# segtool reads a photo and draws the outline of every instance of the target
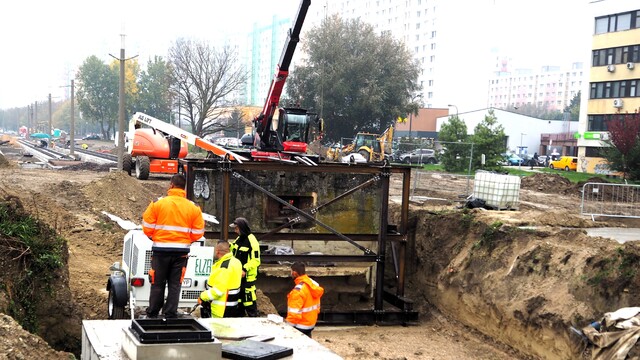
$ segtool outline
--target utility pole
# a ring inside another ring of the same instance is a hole
[[[52,100],[51,93],[49,93],[48,98],[49,116],[48,131],[48,135],[52,136]]]
[[[125,61],[137,57],[137,55],[128,59],[125,58],[125,47],[124,43],[125,35],[121,33],[121,42],[120,57],[118,58],[110,54],[109,55],[119,60],[120,64],[119,94],[119,108],[118,131],[118,139],[117,154],[118,158],[117,167],[118,171],[123,171],[124,142],[124,135],[125,99],[125,80]]]
[[[71,115],[70,136],[70,154],[73,158],[74,157],[75,139],[75,119],[74,98],[74,81],[72,78],[71,83]]]
[[[37,129],[38,125],[38,103],[39,102],[35,101],[34,110],[34,114],[32,126],[35,128],[33,129]]]

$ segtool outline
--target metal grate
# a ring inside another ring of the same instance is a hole
[[[151,250],[147,250],[145,254],[144,275],[148,275],[149,271],[151,268],[151,258],[152,252]]]
[[[132,237],[128,237],[126,241],[125,242],[123,258],[123,262],[130,268],[131,268],[130,259],[131,245],[133,242]]]
[[[591,215],[592,218],[596,216],[619,217],[640,218],[640,185],[615,184],[607,183],[586,183],[583,187],[582,191],[581,210],[581,215]]]
[[[139,251],[137,246],[135,245],[134,244],[133,251],[133,255],[132,266],[130,269],[132,277],[137,275],[138,261],[138,255]]]
[[[194,300],[199,298],[201,291],[195,290],[182,290],[181,299],[188,300]]]

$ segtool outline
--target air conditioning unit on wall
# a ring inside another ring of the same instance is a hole
[[[621,99],[614,99],[613,102],[613,107],[616,108],[622,108],[623,104],[623,100]]]
[[[626,65],[627,69],[632,70],[630,69],[634,69],[634,63],[632,62],[628,62]]]
[[[616,67],[614,66],[616,65],[611,64],[607,66],[607,71],[610,72],[614,72]]]

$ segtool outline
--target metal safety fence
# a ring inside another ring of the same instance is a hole
[[[640,185],[617,184],[603,183],[587,183],[583,185],[580,210],[582,215],[589,215],[593,218],[597,216],[614,217],[640,218]]]

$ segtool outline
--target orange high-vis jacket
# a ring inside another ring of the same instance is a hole
[[[315,281],[310,278],[305,274],[297,277],[295,280],[296,285],[292,291],[288,294],[288,309],[286,321],[293,326],[299,329],[309,330],[314,328],[320,311],[320,299],[325,290]]]
[[[153,240],[153,251],[164,252],[181,252],[188,253],[191,243],[200,239],[204,234],[204,222],[201,210],[196,204],[186,198],[186,193],[183,189],[173,188],[168,190],[168,196],[151,203],[144,212],[142,225],[144,233]]]

